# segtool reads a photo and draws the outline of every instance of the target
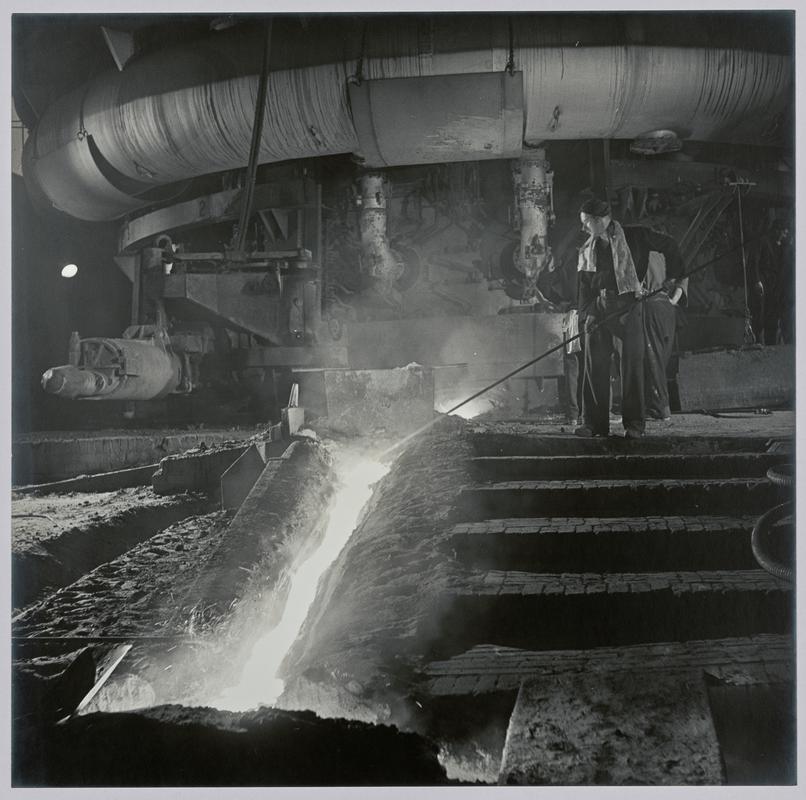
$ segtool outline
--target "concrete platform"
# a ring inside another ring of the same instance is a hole
[[[761,634],[756,636],[597,648],[538,651],[485,644],[476,646],[447,660],[431,662],[426,669],[429,692],[435,695],[472,695],[517,689],[524,680],[538,676],[600,672],[622,672],[630,674],[638,670],[645,672],[704,672],[727,685],[751,685],[763,683],[792,681],[795,676],[795,647],[790,635]]]
[[[478,455],[570,455],[590,453],[715,453],[731,451],[766,452],[770,440],[794,438],[796,411],[775,409],[766,414],[749,412],[689,413],[674,413],[669,424],[648,420],[645,438],[637,441],[624,440],[621,423],[611,423],[611,436],[606,439],[585,440],[573,436],[573,426],[568,426],[560,415],[552,419],[532,417],[480,418],[472,421]]]
[[[703,353],[683,353],[679,360],[679,372],[677,378],[680,406],[682,411],[694,411],[704,409],[725,409],[751,407],[774,407],[790,403],[794,400],[796,383],[795,358],[795,347],[791,345],[760,346]]]
[[[42,432],[19,435],[12,441],[12,481],[17,485],[63,480],[81,475],[107,472],[157,463],[165,456],[186,451],[204,444],[209,447],[247,439],[256,434],[257,429],[219,429],[186,431],[185,430],[117,430],[86,432]]]

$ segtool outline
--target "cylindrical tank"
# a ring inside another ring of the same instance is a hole
[[[158,399],[170,393],[182,390],[182,365],[180,359],[154,339],[127,339],[94,338],[81,340],[81,359],[78,365],[65,365],[48,369],[42,376],[42,388],[49,393],[68,399],[124,400],[128,401]]]

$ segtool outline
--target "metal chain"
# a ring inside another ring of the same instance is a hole
[[[748,282],[747,277],[747,263],[743,224],[742,197],[741,182],[736,182],[735,185],[738,207],[738,214],[740,241],[743,271],[745,316],[744,331],[744,340],[746,345],[752,345],[756,343],[756,337],[752,327],[752,317],[749,306]]]
[[[515,62],[514,49],[514,34],[512,18],[508,17],[509,50],[508,59],[505,70],[508,74],[513,75],[514,73]]]

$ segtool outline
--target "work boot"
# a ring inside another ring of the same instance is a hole
[[[589,426],[584,424],[574,429],[574,435],[585,438],[606,437],[608,433],[595,431]]]
[[[661,409],[649,409],[647,412],[647,420],[650,421],[667,423],[671,421],[671,412],[668,407]]]
[[[626,439],[639,439],[644,436],[644,432],[637,429],[629,428],[625,430],[624,435]]]

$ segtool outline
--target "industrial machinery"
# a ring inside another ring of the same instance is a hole
[[[659,15],[613,15],[583,29],[581,15],[445,15],[273,17],[87,18],[60,30],[55,21],[17,18],[15,104],[28,131],[22,175],[37,207],[91,222],[117,221],[118,248],[110,257],[131,282],[131,313],[120,338],[73,338],[68,364],[49,368],[41,379],[46,392],[65,398],[140,402],[225,388],[274,400],[287,395],[290,369],[405,365],[420,351],[402,341],[398,358],[356,356],[352,332],[373,321],[410,321],[411,339],[430,328],[422,320],[538,312],[530,348],[550,342],[560,328],[558,310],[541,288],[541,276],[556,268],[574,241],[577,201],[585,192],[610,195],[620,216],[686,234],[704,199],[723,186],[718,164],[754,176],[769,210],[790,202],[792,180],[770,168],[791,148],[792,55],[775,35],[787,22],[768,17],[768,31],[717,15],[691,16],[673,30]],[[77,60],[57,78],[44,50],[59,37],[105,49],[106,70]],[[460,360],[471,361],[478,342],[471,338]],[[446,363],[437,342],[430,343],[434,364]]]

